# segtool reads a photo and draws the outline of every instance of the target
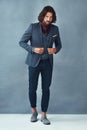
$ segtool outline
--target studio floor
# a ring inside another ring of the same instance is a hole
[[[31,114],[0,114],[0,130],[86,130],[87,128],[87,115],[83,114],[85,115],[80,114],[82,115],[78,115],[64,114],[48,114],[48,118],[51,122],[51,125],[44,125],[40,120],[41,115],[39,113],[38,117],[38,121],[34,123],[31,123],[30,120]]]

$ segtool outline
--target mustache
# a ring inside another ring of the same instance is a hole
[[[49,22],[51,21],[47,21],[45,22]]]

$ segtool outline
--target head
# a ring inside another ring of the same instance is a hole
[[[42,23],[43,22],[47,25],[49,25],[51,23],[55,23],[56,21],[56,14],[53,8],[54,7],[49,6],[45,6],[40,13],[38,17],[38,20]]]

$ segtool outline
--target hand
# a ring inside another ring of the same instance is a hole
[[[34,48],[34,52],[38,54],[42,54],[44,52],[44,48]]]
[[[56,53],[57,49],[55,48],[47,48],[49,54],[53,54]]]

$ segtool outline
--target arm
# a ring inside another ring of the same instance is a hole
[[[31,40],[32,36],[32,23],[25,32],[22,37],[20,41],[19,40],[19,45],[23,48],[29,52],[31,52],[32,54],[33,50],[32,46],[28,44],[28,41]]]
[[[57,37],[55,41],[55,44],[56,50],[55,54],[60,51],[60,50],[62,47],[60,36],[58,26],[57,29]]]
[[[55,48],[48,48],[48,53],[51,54],[55,54],[59,52],[62,46],[61,43],[59,32],[58,27],[57,28],[57,34],[55,35],[57,35],[55,39]]]
[[[26,30],[21,39],[19,42],[19,45],[26,50],[31,53],[33,53],[33,52],[38,54],[42,54],[44,50],[44,48],[35,48],[28,44],[27,44],[30,39],[31,41],[32,35],[32,23],[27,30]]]

